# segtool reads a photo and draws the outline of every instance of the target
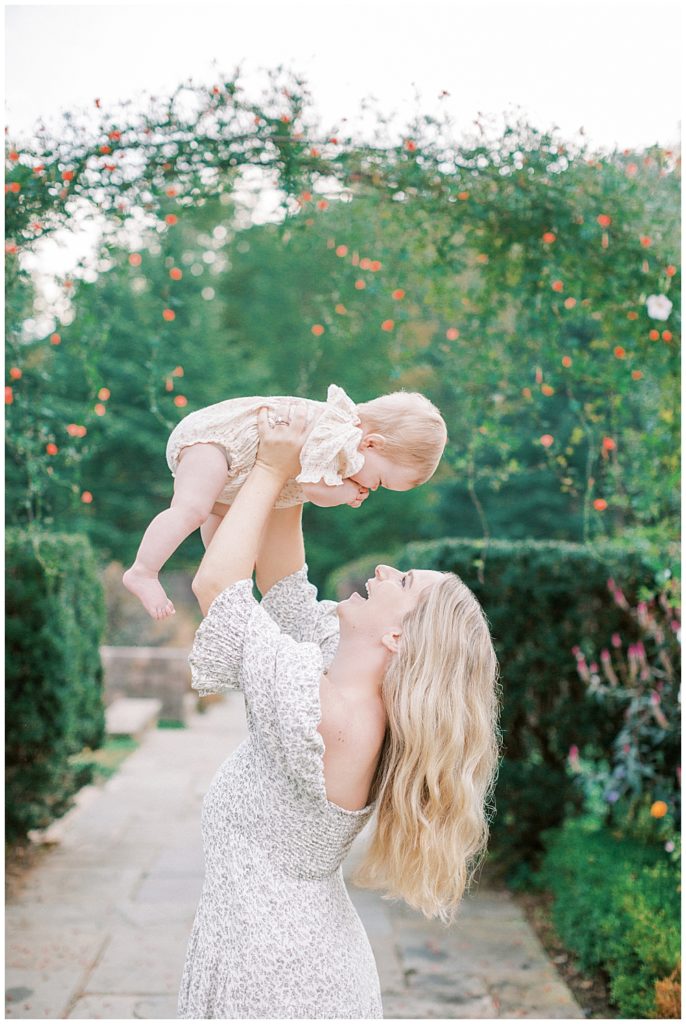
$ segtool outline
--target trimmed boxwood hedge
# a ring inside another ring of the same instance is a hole
[[[32,828],[43,827],[69,808],[73,794],[87,780],[83,770],[70,763],[70,757],[86,747],[100,747],[104,738],[104,709],[102,699],[102,671],[99,650],[105,623],[105,603],[92,549],[85,535],[62,535],[10,529],[6,534],[6,840],[20,840]]]
[[[488,619],[500,665],[503,690],[501,725],[503,733],[503,757],[495,797],[497,811],[492,826],[491,852],[502,865],[510,881],[525,880],[540,862],[542,832],[581,812],[583,799],[565,767],[570,745],[600,752],[608,750],[621,725],[621,709],[601,709],[590,698],[576,671],[572,647],[583,639],[593,639],[598,653],[616,631],[627,641],[638,639],[634,620],[614,603],[606,585],[610,575],[621,585],[631,603],[642,585],[653,586],[655,573],[654,551],[608,542],[591,547],[555,541],[514,541],[459,539],[444,540],[412,543],[396,552],[392,564],[404,570],[414,567],[456,572],[480,600]],[[340,599],[361,588],[379,560],[371,557],[343,566],[327,579],[326,591]]]

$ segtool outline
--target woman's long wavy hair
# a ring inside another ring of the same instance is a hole
[[[414,609],[404,617],[398,651],[392,656],[380,690],[389,721],[377,772],[370,793],[370,800],[377,799],[377,821],[368,848],[350,880],[359,887],[381,890],[384,899],[402,898],[410,906],[449,925],[454,919],[465,891],[485,856],[491,819],[496,810],[492,799],[499,768],[501,745],[499,722],[501,690],[498,665],[487,620],[478,600],[458,576],[447,572],[443,580],[422,592]]]

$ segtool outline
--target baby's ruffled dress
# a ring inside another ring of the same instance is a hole
[[[360,470],[364,464],[364,457],[357,449],[363,435],[355,405],[342,388],[332,384],[328,389],[326,402],[283,396],[256,396],[226,400],[195,411],[182,419],[172,432],[167,443],[166,458],[173,476],[176,472],[180,453],[184,447],[197,443],[212,443],[221,447],[227,456],[228,481],[216,501],[228,505],[232,503],[255,463],[259,440],[257,417],[260,408],[265,405],[273,409],[295,403],[307,405],[309,416],[317,420],[301,452],[301,471],[295,479],[287,482],[274,505],[277,509],[302,503],[305,498],[300,484],[321,481],[330,485],[337,485]]]

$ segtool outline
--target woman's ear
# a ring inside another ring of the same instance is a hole
[[[370,433],[363,436],[359,446],[359,450],[362,450],[370,448],[383,449],[386,440],[383,435],[376,433]]]
[[[381,639],[382,644],[393,654],[397,653],[399,647],[399,643],[401,635],[401,631],[399,629],[384,634]]]

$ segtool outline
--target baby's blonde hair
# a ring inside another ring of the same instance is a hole
[[[447,428],[439,409],[427,398],[419,392],[398,391],[355,405],[365,433],[380,433],[385,439],[383,454],[398,464],[417,470],[416,486],[425,482],[434,474],[447,443]]]

